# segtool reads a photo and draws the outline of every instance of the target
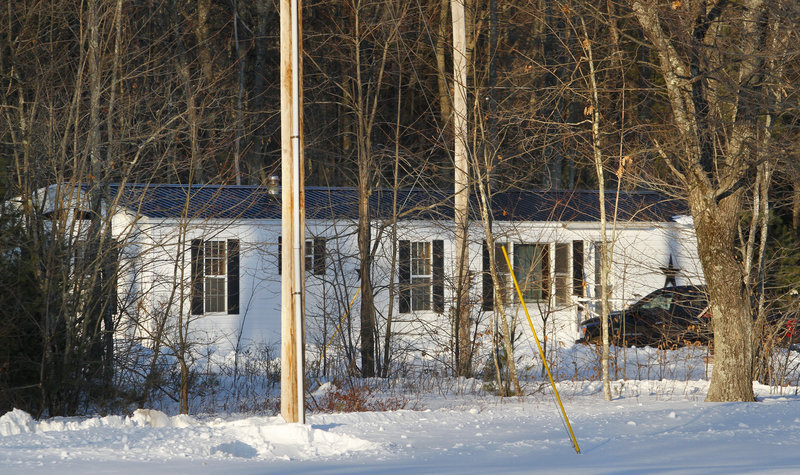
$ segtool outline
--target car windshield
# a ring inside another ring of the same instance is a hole
[[[654,295],[645,301],[643,301],[640,308],[645,309],[656,309],[669,310],[672,298],[672,294],[658,294]]]

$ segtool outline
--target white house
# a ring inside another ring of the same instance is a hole
[[[121,245],[118,285],[119,332],[146,337],[181,332],[182,336],[238,349],[250,344],[278,344],[280,337],[280,193],[272,194],[266,187],[199,185],[112,185],[103,210],[111,219],[114,236]],[[525,322],[519,299],[512,294],[510,275],[499,248],[505,244],[537,331],[554,341],[570,344],[577,338],[578,324],[597,305],[600,235],[597,191],[511,191],[495,194],[492,203],[492,227],[500,261],[498,268],[508,287],[508,314],[520,325]],[[384,334],[390,317],[394,344],[409,351],[445,352],[452,340],[452,309],[454,302],[455,253],[451,195],[423,190],[401,190],[395,197],[390,190],[377,190],[370,199],[375,254],[373,276],[379,336]],[[311,348],[358,348],[358,303],[351,305],[359,286],[356,228],[358,206],[356,190],[348,188],[306,188],[306,339]],[[685,207],[654,192],[607,193],[609,224],[609,246],[613,246],[612,301],[616,309],[666,284],[702,283],[692,220],[675,218],[686,214]],[[487,271],[489,266],[477,205],[474,199],[469,251],[471,313],[476,336],[490,332],[495,297]],[[523,343],[531,332],[519,325]]]

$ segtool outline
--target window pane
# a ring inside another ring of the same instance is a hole
[[[664,293],[662,294],[658,294],[654,296],[642,305],[642,308],[647,309],[659,309],[669,311],[671,305],[672,297],[672,293]]]
[[[556,295],[556,305],[565,306],[570,304],[569,291],[568,292],[569,286],[569,276],[563,275],[555,275]]]
[[[431,310],[431,296],[432,292],[431,287],[432,280],[431,269],[431,242],[412,242],[410,259],[411,269],[410,281],[411,285],[411,310]]]
[[[314,253],[313,244],[313,240],[305,240],[305,248],[304,252],[305,252],[304,258],[305,262],[305,272],[309,272],[313,270],[313,259]]]
[[[570,292],[569,287],[569,244],[565,243],[556,243],[555,248],[555,265],[556,305],[568,305]]]
[[[313,273],[316,275],[325,275],[326,269],[326,246],[327,238],[313,238]]]
[[[423,310],[430,310],[431,306],[431,278],[418,278],[412,278],[411,289],[412,311]]]
[[[205,275],[225,276],[225,263],[226,259],[225,250],[226,241],[208,241],[205,243],[204,256],[204,271]]]
[[[585,283],[584,280],[584,273],[583,269],[584,263],[583,241],[577,241],[573,241],[573,257],[572,270],[573,284],[572,282],[573,290],[573,294],[581,297],[585,297],[584,288]]]
[[[430,242],[416,242],[412,243],[411,266],[411,271],[412,275],[421,275],[428,276],[431,274],[430,265]]]
[[[518,244],[514,246],[514,269],[517,280],[525,300],[542,300],[542,287],[543,283],[542,274],[542,266],[543,252],[546,248],[546,245],[530,244]]]
[[[205,312],[225,312],[225,279],[216,277],[207,277],[205,280]]]
[[[203,261],[204,260],[203,272],[205,276],[204,281],[204,310],[207,313],[220,312],[226,312],[225,299],[225,286],[226,263],[227,259],[226,252],[226,241],[206,241],[204,245]]]
[[[569,270],[568,260],[569,250],[569,245],[565,243],[557,243],[555,246],[555,272],[558,274],[568,274]]]

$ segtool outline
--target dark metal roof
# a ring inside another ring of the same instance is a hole
[[[195,219],[280,219],[280,194],[271,195],[265,186],[204,185],[130,184],[125,186],[120,204],[140,215],[156,218],[179,218],[186,209],[186,215]],[[599,221],[598,191],[528,191],[518,190],[495,193],[492,200],[492,216],[495,221]],[[674,215],[689,214],[685,205],[654,192],[620,192],[618,199],[615,192],[606,193],[606,209],[610,220],[613,215],[615,203],[618,203],[618,219],[628,221],[670,221]],[[306,187],[306,219],[358,219],[357,189],[351,188],[332,188]],[[400,219],[453,220],[453,199],[451,193],[414,189],[397,192],[397,208]],[[392,216],[394,194],[389,190],[377,190],[371,195],[369,204],[373,218],[388,218]],[[470,202],[472,219],[480,219],[479,198],[473,194]],[[116,195],[120,185],[111,185],[111,194]]]
[[[119,204],[131,210],[137,214],[155,218],[178,218],[185,215],[192,218],[201,219],[219,218],[224,219],[257,219],[280,218],[280,203],[263,187],[224,185],[186,185],[164,184],[127,184],[122,192]],[[118,192],[120,185],[110,185],[110,195],[115,196]]]

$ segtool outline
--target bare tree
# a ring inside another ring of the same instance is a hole
[[[604,161],[602,155],[600,140],[600,117],[598,88],[594,57],[590,39],[584,21],[583,26],[583,49],[589,69],[589,88],[591,100],[587,109],[587,115],[591,116],[592,139],[592,148],[597,179],[600,216],[600,230],[601,246],[598,250],[601,254],[601,290],[602,350],[601,362],[602,370],[603,392],[606,401],[611,401],[612,397],[610,385],[609,356],[609,278],[613,253],[613,246],[608,238],[606,208]]]
[[[714,327],[715,362],[707,401],[752,401],[753,326],[750,299],[742,289],[748,287],[747,277],[737,247],[737,234],[746,190],[752,185],[753,172],[763,160],[761,151],[770,148],[772,123],[765,119],[779,104],[773,99],[783,82],[770,68],[771,61],[783,57],[796,30],[797,8],[792,2],[752,0],[740,4],[729,2],[672,2],[671,6],[647,0],[633,0],[629,3],[657,58],[656,67],[663,79],[663,92],[671,113],[669,122],[674,138],[654,134],[651,139],[670,171],[670,178],[684,190],[696,227],[698,249],[710,295]]]

